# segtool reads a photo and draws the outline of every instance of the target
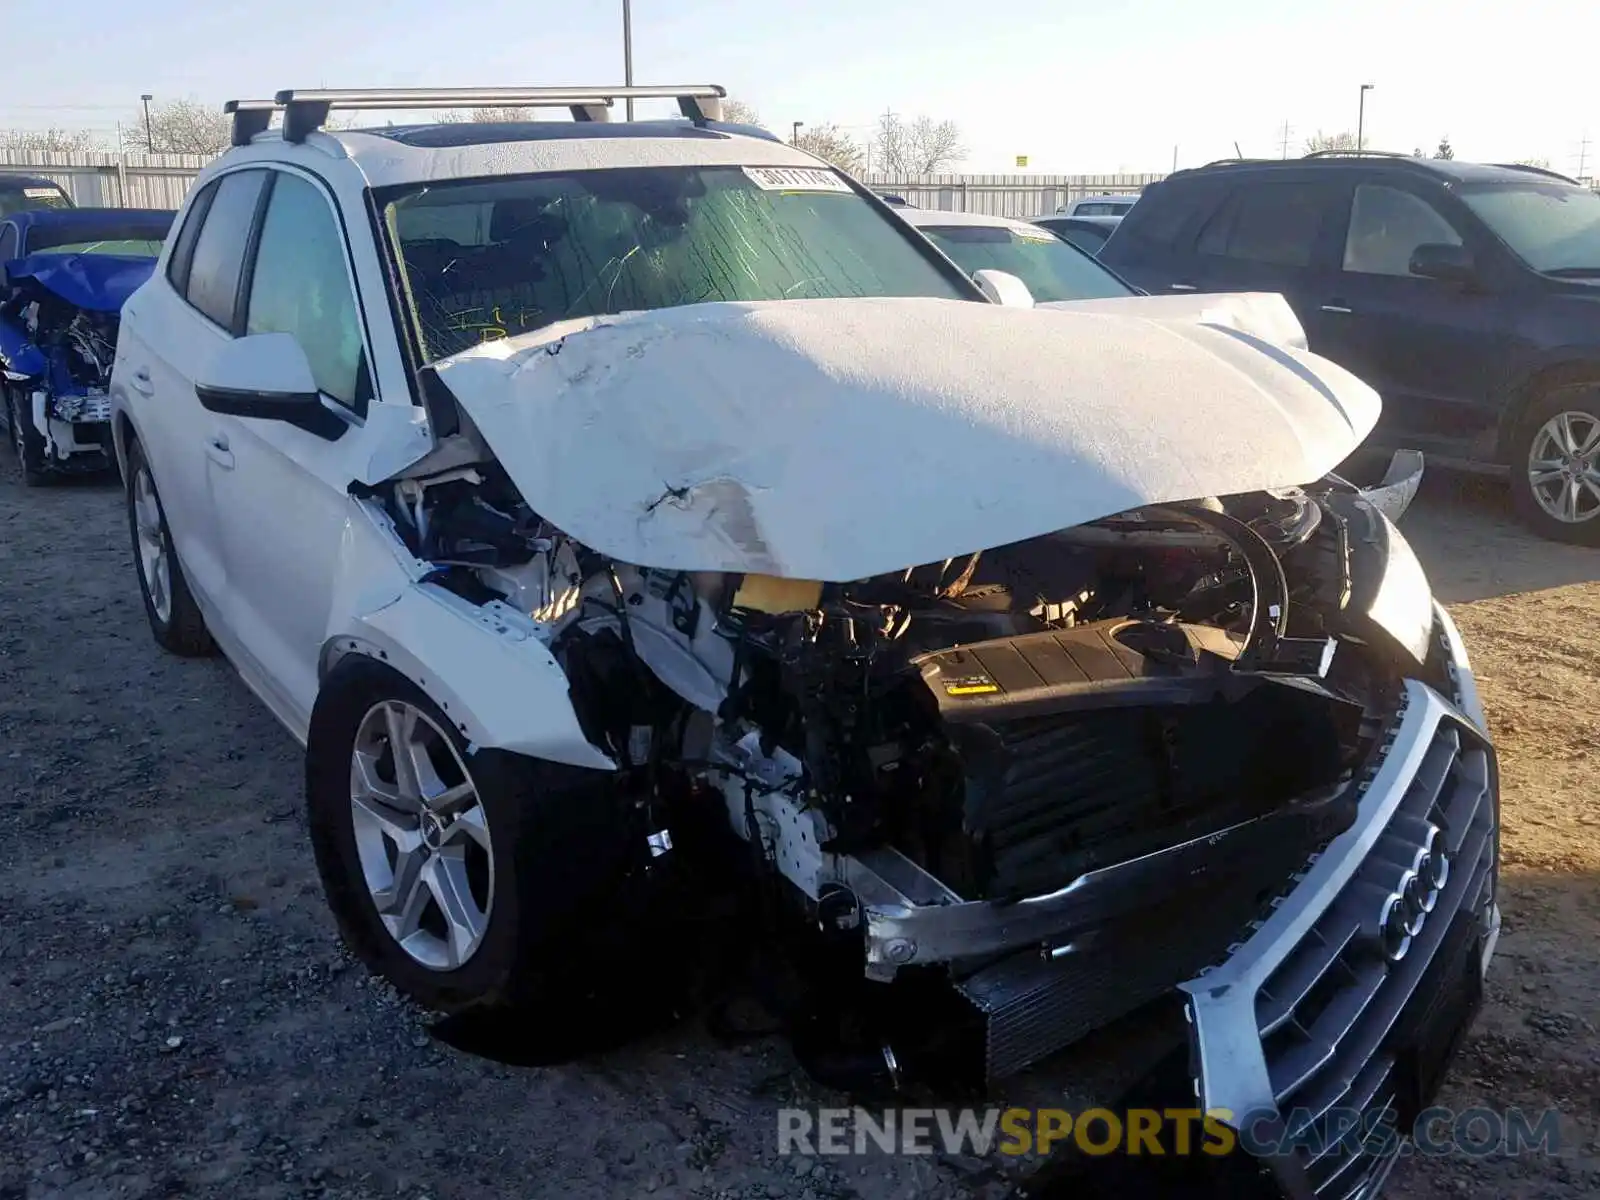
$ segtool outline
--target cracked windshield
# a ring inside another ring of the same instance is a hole
[[[409,300],[426,360],[445,357],[480,342],[524,333],[564,319],[715,301],[747,301],[878,296],[968,297],[954,273],[892,225],[896,218],[856,193],[842,177],[827,169],[731,167],[693,169],[670,167],[604,170],[429,187],[390,200],[386,209],[391,236],[399,248]]]

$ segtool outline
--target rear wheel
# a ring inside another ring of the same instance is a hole
[[[170,533],[151,469],[137,440],[130,442],[127,453],[128,485],[126,505],[137,573],[147,618],[156,641],[165,649],[183,657],[200,657],[215,649],[201,613],[189,589],[174,550]]]
[[[1511,485],[1515,508],[1526,525],[1548,539],[1600,547],[1600,385],[1586,384],[1554,389],[1528,408],[1511,449]]]
[[[34,426],[30,406],[20,389],[10,387],[5,389],[8,424],[13,453],[18,465],[24,487],[38,487],[48,482],[46,446],[42,437]]]
[[[368,968],[426,1007],[453,1014],[536,998],[556,976],[577,985],[576,951],[606,920],[609,898],[628,871],[623,817],[611,776],[487,749],[469,753],[467,740],[445,712],[408,679],[373,659],[355,656],[342,661],[323,683],[311,720],[307,749],[307,819],[324,892],[346,942]]]

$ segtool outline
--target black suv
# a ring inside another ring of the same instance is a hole
[[[1101,261],[1151,293],[1265,291],[1283,293],[1300,319],[1312,350],[1346,367],[1381,392],[1385,409],[1368,449],[1422,448],[1434,462],[1509,475],[1517,509],[1529,526],[1546,537],[1600,546],[1600,195],[1557,173],[1531,167],[1479,165],[1367,153],[1315,154],[1299,160],[1223,162],[1179,172],[1149,187],[1100,252]]]

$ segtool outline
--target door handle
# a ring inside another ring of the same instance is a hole
[[[1197,285],[1185,282],[1174,282],[1169,285],[1170,290],[1176,291],[1189,292],[1198,291]]]
[[[1352,314],[1353,310],[1349,307],[1339,304],[1330,303],[1321,306],[1321,311],[1328,313],[1341,314],[1347,315]]]
[[[131,385],[135,391],[146,396],[152,396],[155,389],[148,370],[143,367],[134,372],[131,381]]]
[[[205,452],[208,458],[224,469],[233,469],[235,462],[234,457],[228,446],[226,438],[220,434],[211,436],[205,443]]]

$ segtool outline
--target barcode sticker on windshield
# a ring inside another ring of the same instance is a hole
[[[799,168],[753,167],[747,166],[742,168],[747,177],[759,188],[770,191],[800,191],[850,193],[851,189],[843,179],[832,171],[822,168]]]
[[[23,197],[32,199],[53,197],[59,194],[56,188],[50,188],[33,187],[22,189]]]

